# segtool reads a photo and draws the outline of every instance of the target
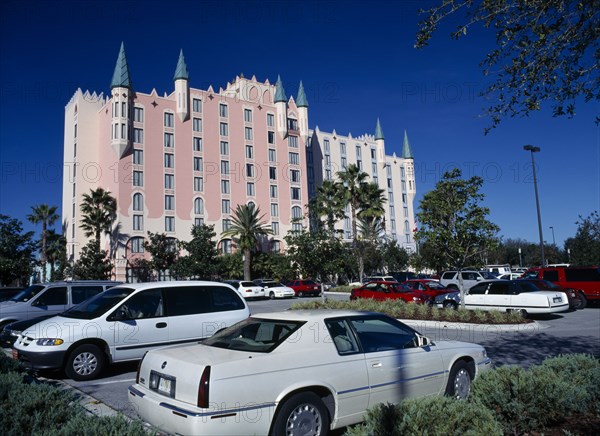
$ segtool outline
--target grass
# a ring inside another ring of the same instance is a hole
[[[336,309],[381,312],[398,319],[422,320],[471,323],[480,324],[519,324],[531,322],[523,317],[520,313],[514,312],[508,313],[504,312],[461,309],[454,310],[448,309],[440,309],[421,304],[407,303],[401,300],[394,300],[378,301],[371,299],[362,299],[351,301],[329,300],[324,301],[318,300],[293,304],[291,310]]]

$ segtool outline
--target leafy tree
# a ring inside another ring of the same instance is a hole
[[[288,256],[278,253],[269,253],[259,252],[254,255],[253,260],[252,269],[253,277],[267,277],[282,281],[288,281],[294,279],[296,276]]]
[[[42,282],[46,282],[47,247],[47,237],[48,227],[53,225],[54,223],[59,217],[56,213],[57,207],[55,206],[50,206],[46,204],[31,207],[32,213],[27,216],[29,221],[35,224],[42,223],[42,234],[40,256],[40,260],[42,271]]]
[[[232,223],[230,228],[221,233],[223,237],[232,237],[238,245],[244,256],[244,280],[251,280],[251,260],[252,252],[258,248],[259,237],[266,236],[272,234],[271,230],[264,222],[264,215],[260,216],[260,209],[255,206],[253,202],[249,204],[238,205],[232,216]]]
[[[593,211],[586,219],[579,215],[579,219],[576,223],[578,226],[575,237],[565,240],[565,249],[570,249],[571,257],[571,263],[575,265],[600,265],[600,215],[597,211]]]
[[[9,285],[15,281],[21,285],[26,284],[31,273],[34,259],[33,254],[35,250],[35,243],[33,239],[34,231],[23,232],[22,223],[18,220],[10,217],[6,215],[0,214],[0,283],[5,286]]]
[[[111,196],[110,192],[99,187],[95,190],[90,190],[89,194],[83,194],[83,200],[80,206],[82,217],[80,226],[84,231],[86,237],[94,236],[99,244],[102,233],[110,235],[112,230],[113,225],[116,219],[116,213],[117,203],[115,198]]]
[[[113,266],[108,256],[107,251],[101,250],[99,241],[92,239],[82,248],[79,258],[75,263],[73,267],[73,277],[80,280],[106,280],[110,279]]]
[[[131,272],[132,277],[138,282],[146,282],[153,281],[154,278],[152,272],[152,264],[149,260],[142,258],[135,258],[133,259],[129,259],[128,262]]]
[[[403,248],[398,245],[397,241],[393,240],[389,241],[385,240],[381,249],[384,262],[387,271],[401,271],[405,270],[409,263],[410,257],[407,251]]]
[[[496,30],[496,47],[489,52],[480,64],[486,76],[496,76],[482,94],[495,103],[485,111],[491,118],[491,125],[486,132],[497,126],[505,116],[526,116],[531,112],[540,110],[543,102],[550,102],[555,116],[574,116],[576,100],[581,97],[587,102],[600,99],[600,78],[599,74],[600,46],[600,0],[439,0],[438,5],[420,13],[426,14],[417,33],[416,48],[422,48],[426,45],[441,22],[452,16],[460,15],[461,23],[451,35],[454,40],[468,34],[468,29],[477,24]],[[596,122],[600,121],[597,115]]]
[[[242,253],[238,251],[239,252],[234,253],[222,254],[220,257],[219,275],[223,278],[228,279],[243,279],[244,275],[244,267],[242,257]]]
[[[148,237],[144,242],[145,249],[151,256],[150,264],[152,269],[153,269],[157,272],[159,280],[162,279],[175,263],[179,255],[179,242],[174,238],[168,236],[164,233],[154,233],[147,231]]]
[[[186,278],[213,279],[218,272],[219,266],[219,254],[215,240],[216,234],[212,225],[199,225],[192,227],[191,234],[192,238],[189,242],[181,241],[181,247],[187,251],[188,255],[180,257],[175,263],[172,268],[174,275],[180,278]]]
[[[48,231],[47,238],[47,254],[50,265],[50,281],[64,280],[65,276],[65,271],[68,265],[66,245],[66,238],[52,229]]]
[[[460,268],[468,266],[477,266],[483,263],[482,255],[497,245],[498,241],[496,235],[500,228],[485,217],[489,214],[489,209],[478,204],[484,199],[484,194],[479,192],[483,182],[482,178],[475,176],[467,180],[461,179],[461,172],[458,168],[445,173],[440,181],[436,185],[435,189],[425,194],[421,202],[417,217],[421,225],[415,235],[418,242],[422,244],[421,254],[429,253],[435,255],[425,262],[438,271],[451,267]]]
[[[367,183],[368,174],[360,170],[356,164],[350,164],[345,171],[339,171],[337,175],[340,181],[341,188],[340,193],[344,206],[348,205],[350,206],[352,231],[353,235],[353,240],[356,241],[358,235],[357,228],[358,226],[357,215],[360,210],[361,205],[361,201],[364,197],[361,191],[362,186]]]

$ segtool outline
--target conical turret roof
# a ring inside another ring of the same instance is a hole
[[[181,49],[177,65],[173,80],[183,79],[188,80],[189,80],[189,72],[186,65],[183,53]]]
[[[130,77],[126,55],[125,54],[124,43],[122,42],[113,75],[110,87],[112,89],[116,87],[122,87],[132,89],[132,85]]]
[[[381,126],[379,118],[377,118],[377,120],[375,132],[375,140],[381,140],[385,139],[384,136]]]
[[[296,106],[299,107],[307,107],[308,109],[308,103],[304,89],[302,81],[300,81],[300,83],[296,102]]]
[[[280,76],[278,74],[278,78],[276,84],[276,89],[274,103],[280,102],[287,102],[287,100]]]
[[[413,157],[412,153],[407,134],[406,129],[404,132],[404,140],[403,144],[402,157],[405,159],[413,159]]]

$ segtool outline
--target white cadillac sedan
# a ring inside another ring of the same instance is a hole
[[[255,315],[219,332],[198,344],[165,348],[148,352],[140,364],[135,384],[129,387],[129,398],[142,419],[166,432],[199,435],[326,435],[330,430],[361,422],[368,408],[380,403],[396,403],[408,397],[446,394],[458,398],[467,398],[473,380],[478,373],[492,367],[484,348],[476,344],[457,342],[433,342],[399,321],[379,313],[322,310],[316,311],[291,311]]]

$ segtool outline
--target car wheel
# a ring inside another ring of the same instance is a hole
[[[445,394],[456,399],[462,400],[467,398],[470,392],[473,376],[472,371],[469,366],[465,361],[457,361],[451,369]]]
[[[327,409],[319,396],[311,392],[304,392],[292,396],[283,404],[278,412],[271,430],[271,435],[287,435],[291,436],[306,435],[324,436],[328,433],[330,422]]]
[[[446,309],[450,309],[455,310],[458,308],[458,304],[456,302],[448,300],[443,302],[443,307]]]
[[[273,300],[275,298],[275,294],[272,290],[269,294],[269,299]]]
[[[577,294],[577,298],[574,305],[574,309],[579,310],[584,309],[587,305],[587,299],[583,293],[584,292],[578,291]]]
[[[304,293],[301,291],[298,292],[298,297],[300,298],[304,297]]]
[[[104,368],[106,359],[104,354],[100,348],[95,345],[90,344],[86,344],[78,347],[72,351],[67,360],[65,367],[65,372],[68,377],[74,380],[79,381],[90,380],[95,378],[101,373]]]

